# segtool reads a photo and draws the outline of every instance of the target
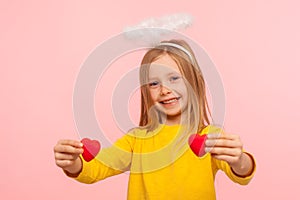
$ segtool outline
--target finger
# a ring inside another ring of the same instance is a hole
[[[79,154],[71,154],[59,153],[55,153],[55,159],[58,160],[74,160],[78,158]]]
[[[209,133],[208,135],[207,133],[207,138],[210,139],[217,139],[221,138],[222,133]]]
[[[221,139],[207,139],[205,142],[206,147],[220,147],[237,148],[242,148],[242,145],[241,141],[237,140]]]
[[[65,168],[71,166],[74,162],[75,161],[69,160],[56,160],[56,165],[62,168]]]
[[[207,134],[207,138],[210,139],[222,139],[235,140],[239,139],[239,136],[235,134],[221,133],[209,133],[211,134]]]
[[[60,140],[59,139],[58,144],[64,145],[68,145],[79,148],[83,147],[83,144],[80,142],[75,140],[63,139],[65,140]]]
[[[64,153],[73,154],[79,154],[83,153],[83,148],[78,148],[71,146],[67,145],[63,145],[59,144],[54,147],[54,152]]]
[[[212,157],[218,159],[218,160],[222,160],[228,162],[230,164],[238,162],[239,158],[237,157],[225,155],[212,155]]]
[[[207,148],[206,146],[205,151],[215,155],[222,155],[235,156],[239,157],[242,153],[242,150],[238,148],[225,148],[219,147]]]

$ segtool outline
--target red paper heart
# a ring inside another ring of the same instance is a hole
[[[83,158],[88,162],[95,158],[95,157],[98,153],[99,152],[101,147],[100,143],[96,140],[92,140],[88,138],[83,138],[81,141],[82,144],[83,142],[83,147],[84,151],[82,155]]]
[[[191,149],[197,156],[201,157],[206,154],[205,149],[205,142],[207,138],[207,135],[192,134],[189,138],[189,144]]]

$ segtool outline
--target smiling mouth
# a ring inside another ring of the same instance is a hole
[[[179,97],[175,97],[177,98],[166,99],[168,100],[161,101],[158,103],[164,104],[168,104],[176,102],[181,98]]]

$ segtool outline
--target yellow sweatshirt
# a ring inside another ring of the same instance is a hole
[[[178,148],[178,138],[182,126],[178,125],[171,126],[161,125],[155,131],[146,133],[145,130],[136,129],[125,135],[110,147],[102,149],[95,159],[89,162],[83,160],[83,167],[81,173],[75,179],[84,183],[93,183],[106,178],[129,170],[130,174],[128,186],[128,200],[164,200],[168,199],[173,200],[201,200],[199,199],[212,200],[216,199],[215,192],[214,181],[216,173],[220,168],[233,181],[242,185],[246,185],[252,179],[255,169],[248,177],[240,177],[234,174],[229,165],[225,162],[212,158],[209,153],[200,158],[193,153],[188,144],[185,144],[182,148]],[[207,134],[215,131],[216,129],[207,127],[199,134]]]

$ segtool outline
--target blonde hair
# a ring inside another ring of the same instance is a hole
[[[141,90],[141,110],[139,126],[148,130],[148,131],[152,131],[158,127],[161,120],[161,113],[155,109],[155,107],[150,95],[148,83],[149,71],[151,63],[157,60],[161,57],[167,54],[175,61],[179,69],[185,80],[188,90],[188,96],[187,117],[183,120],[188,126],[189,131],[199,132],[208,125],[210,124],[210,118],[211,116],[206,96],[206,88],[204,78],[191,47],[183,40],[171,40],[169,41],[164,41],[158,46],[149,50],[144,56],[141,63],[139,78],[140,78]],[[190,54],[180,48],[175,47],[179,45],[188,51]],[[176,45],[168,45],[168,43],[172,43]]]

